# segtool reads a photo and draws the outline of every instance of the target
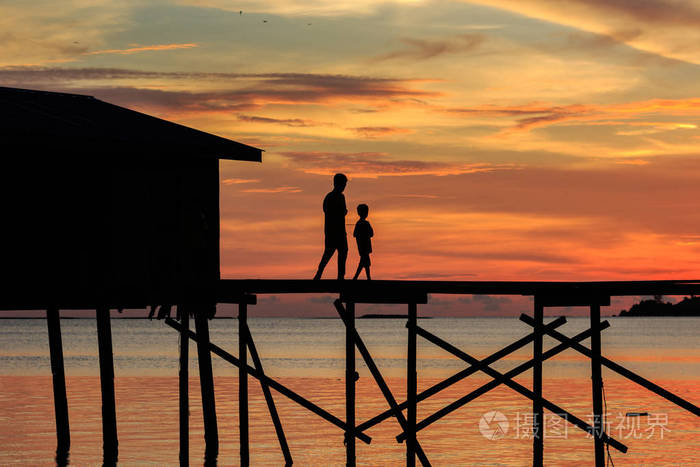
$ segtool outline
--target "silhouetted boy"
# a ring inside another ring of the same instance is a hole
[[[372,251],[371,239],[373,236],[373,230],[370,224],[366,219],[368,215],[368,206],[365,204],[360,204],[357,208],[357,212],[360,217],[355,226],[353,235],[356,239],[360,259],[357,270],[353,278],[353,281],[357,279],[363,267],[366,271],[367,279],[371,281],[370,270],[370,254]]]
[[[345,273],[345,266],[348,252],[347,235],[345,228],[345,218],[347,211],[345,200],[343,192],[347,184],[347,178],[342,172],[334,175],[333,181],[334,187],[332,191],[328,193],[324,199],[323,205],[323,209],[325,216],[324,226],[325,238],[325,248],[315,276],[314,280],[320,279],[325,267],[335,251],[338,251],[337,262],[338,260],[338,280],[343,280]]]

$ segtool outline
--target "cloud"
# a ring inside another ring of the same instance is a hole
[[[330,304],[334,302],[337,298],[337,296],[333,295],[321,295],[319,296],[314,296],[310,297],[307,299],[309,303],[328,304]]]
[[[538,127],[542,127],[565,122],[574,122],[578,124],[620,126],[626,125],[648,127],[644,130],[629,134],[645,134],[682,129],[696,129],[696,124],[677,122],[661,122],[657,123],[637,121],[639,119],[660,114],[667,116],[689,116],[696,117],[700,116],[700,98],[693,98],[683,99],[660,99],[603,105],[594,105],[574,104],[561,106],[531,103],[518,106],[501,106],[489,105],[467,108],[459,108],[445,109],[449,113],[488,118],[509,117],[515,119],[515,123],[509,127],[509,131],[518,130],[528,130]]]
[[[150,45],[140,46],[136,45],[133,47],[125,49],[113,49],[99,50],[87,52],[84,52],[83,55],[115,54],[126,55],[148,51],[157,51],[194,48],[200,46],[195,43],[177,43],[175,44],[170,44]]]
[[[264,193],[268,194],[283,193],[299,193],[303,191],[300,187],[296,186],[279,186],[281,187],[271,188],[248,189],[240,190],[244,193]]]
[[[233,185],[242,184],[255,183],[259,183],[260,181],[259,179],[255,179],[235,178],[225,178],[227,179],[223,179],[221,183],[224,185]]]
[[[412,38],[404,38],[400,40],[409,48],[402,50],[396,51],[374,57],[370,62],[378,62],[398,59],[415,61],[418,60],[425,60],[446,54],[465,53],[471,52],[479,48],[486,38],[481,34],[464,34],[450,38],[439,40],[432,40]]]
[[[480,306],[484,310],[493,312],[500,311],[502,306],[506,306],[512,303],[512,299],[508,297],[504,296],[478,295],[460,297],[456,301],[460,303]]]
[[[243,115],[239,115],[238,118],[241,121],[252,123],[277,124],[283,125],[291,127],[303,127],[315,126],[319,125],[310,120],[298,119],[280,119],[264,117]]]
[[[391,4],[399,6],[418,6],[428,2],[425,0],[386,0],[379,2],[375,0],[341,0],[331,1],[309,0],[241,0],[233,3],[228,0],[177,0],[182,4],[219,9],[236,12],[242,11],[244,15],[250,13],[259,13],[289,16],[302,16],[306,17],[315,16],[328,17],[349,15],[354,16],[367,16],[375,14],[377,10]]]
[[[581,30],[609,36],[634,48],[667,57],[700,64],[700,52],[694,45],[700,37],[700,3],[696,0],[574,0],[563,2],[547,0],[467,0],[471,3],[478,3],[507,10],[522,15],[568,26]]]
[[[0,22],[0,66],[17,65],[33,65],[76,61],[89,49],[89,45],[94,47],[103,45],[106,37],[123,31],[130,7],[122,2],[112,2],[105,0],[98,0],[87,2],[83,0],[65,0],[60,3],[60,8],[56,8],[56,2],[45,0],[34,0],[30,3],[24,2],[2,2]]]
[[[356,178],[375,178],[381,176],[401,176],[432,175],[437,176],[454,175],[483,172],[517,168],[512,164],[501,164],[475,163],[469,164],[411,160],[399,160],[393,159],[386,153],[369,152],[353,153],[312,152],[285,152],[281,154],[290,160],[306,173],[322,175],[331,175],[340,171]]]
[[[414,131],[406,128],[387,127],[373,126],[367,126],[365,127],[361,127],[349,128],[353,131],[359,135],[366,138],[376,138],[396,134],[408,133],[412,133]]]
[[[439,93],[412,88],[419,80],[360,76],[305,73],[263,73],[259,74],[164,72],[111,68],[12,67],[0,68],[0,79],[6,86],[29,87],[87,94],[122,105],[144,108],[155,107],[174,111],[225,112],[250,110],[269,104],[310,104],[343,102],[379,104],[385,105],[391,100],[411,103],[411,98],[422,104],[419,98],[436,97]]]

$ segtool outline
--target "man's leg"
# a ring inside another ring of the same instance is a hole
[[[331,258],[335,250],[336,249],[326,246],[319,264],[316,275],[314,276],[314,280],[318,280],[321,279],[322,274],[327,264]]]
[[[347,247],[338,249],[338,254],[337,258],[338,262],[338,280],[343,280],[345,273],[346,262],[348,251]]]

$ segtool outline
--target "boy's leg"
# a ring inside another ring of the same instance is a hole
[[[357,280],[361,272],[363,267],[362,265],[362,261],[360,260],[359,264],[358,264],[356,272],[353,278],[353,280]]]

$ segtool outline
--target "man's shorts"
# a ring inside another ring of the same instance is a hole
[[[347,236],[343,235],[338,237],[332,236],[325,236],[325,249],[330,249],[342,251],[347,251],[348,249]]]

